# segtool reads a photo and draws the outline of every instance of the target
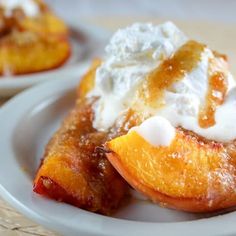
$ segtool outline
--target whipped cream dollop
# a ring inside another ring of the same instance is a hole
[[[40,10],[39,11],[39,7],[37,4],[34,0],[0,0],[0,8],[1,6],[4,10],[4,14],[7,16],[11,16],[13,10],[17,8],[21,8],[27,16],[32,17],[34,17],[38,15]]]
[[[157,67],[157,65],[174,53],[180,46],[186,42],[187,38],[173,23],[169,22],[159,26],[155,26],[151,24],[135,24],[130,27],[118,30],[113,36],[105,50],[107,54],[107,56],[104,62],[96,71],[95,88],[88,96],[98,96],[100,98],[94,106],[95,112],[95,119],[93,124],[96,129],[101,130],[106,130],[112,126],[119,115],[120,116],[129,106],[137,87],[140,83],[150,71]]]
[[[88,97],[94,96],[99,97],[93,107],[95,114],[95,118],[93,124],[94,128],[105,131],[112,127],[116,120],[129,109],[132,104],[132,100],[138,87],[151,71],[158,67],[158,65],[171,56],[183,45],[189,40],[172,22],[168,22],[158,26],[150,24],[135,24],[129,27],[119,30],[114,34],[106,48],[107,55],[103,63],[96,71],[95,87],[88,95]],[[206,138],[218,141],[229,141],[236,138],[236,84],[232,75],[227,71],[227,82],[228,84],[226,96],[223,104],[216,109],[215,116],[216,124],[208,128],[201,128],[198,122],[200,107],[205,101],[209,83],[208,72],[210,59],[214,58],[214,53],[206,46],[197,65],[191,72],[185,74],[183,79],[174,83],[171,87],[166,89],[164,93],[164,97],[165,105],[161,108],[156,109],[153,116],[160,116],[168,122],[174,127],[180,126],[188,130],[190,130]],[[155,120],[150,121],[150,126],[146,123],[150,130],[152,125],[154,130],[158,125]],[[147,138],[152,144],[153,140]]]
[[[133,132],[134,131],[138,133],[141,136],[149,143],[153,146],[157,147],[160,146],[169,146],[174,138],[175,136],[175,129],[168,120],[160,116],[153,116],[144,121],[141,125],[134,127],[129,130],[129,132]]]

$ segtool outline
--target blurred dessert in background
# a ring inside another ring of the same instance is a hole
[[[24,74],[48,70],[59,67],[66,62],[70,55],[70,51],[69,34],[68,29],[64,22],[53,13],[42,0],[0,0],[0,75],[11,75]]]
[[[49,143],[34,182],[34,192],[93,211],[107,214],[120,206],[128,192],[127,183],[154,202],[169,207],[192,212],[207,212],[222,209],[236,205],[236,164],[235,160],[236,154],[236,129],[235,125],[236,84],[234,79],[229,71],[226,56],[211,50],[205,45],[196,41],[188,39],[173,23],[169,22],[158,26],[150,24],[135,24],[129,27],[119,30],[114,34],[106,48],[107,56],[102,60],[96,59],[87,73],[82,79],[79,85],[77,103],[75,108]]]

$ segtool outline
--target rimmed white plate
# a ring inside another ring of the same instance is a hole
[[[80,22],[75,24],[70,24],[71,33],[70,35],[70,39],[72,47],[72,53],[68,61],[62,66],[58,68],[44,72],[35,73],[31,74],[15,76],[6,76],[0,77],[0,97],[11,96],[19,92],[36,84],[50,80],[59,80],[68,76],[75,76],[79,74],[80,69],[78,65],[94,56],[101,55],[104,45],[109,37],[110,33],[109,32],[98,27],[92,26],[88,24],[84,24]]]
[[[70,110],[74,103],[75,99],[75,87],[79,80],[79,78],[69,78],[48,82],[37,86],[26,91],[12,99],[0,109],[0,179],[0,193],[3,198],[25,215],[37,222],[62,234],[71,236],[75,235],[92,236],[98,235],[107,236],[133,235],[138,236],[152,236],[160,235],[164,236],[175,235],[189,235],[193,236],[206,235],[210,236],[225,235],[236,235],[236,229],[235,225],[236,217],[236,212],[226,213],[218,216],[203,214],[191,214],[173,210],[165,209],[146,201],[133,200],[128,206],[124,207],[112,217],[108,217],[88,212],[63,203],[56,202],[37,195],[32,192],[32,182],[46,143],[52,134],[58,127],[65,114]],[[80,68],[80,72],[84,71],[84,68]]]

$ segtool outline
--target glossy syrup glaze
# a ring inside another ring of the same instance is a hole
[[[215,125],[215,114],[217,107],[223,104],[227,91],[228,87],[227,80],[227,76],[224,70],[224,68],[220,68],[216,66],[216,60],[224,60],[223,58],[219,59],[220,58],[215,58],[209,61],[209,70],[208,75],[209,73],[208,84],[208,90],[206,96],[205,104],[201,107],[199,115],[199,123],[200,127],[204,128],[208,128],[214,125]]]
[[[161,107],[164,103],[163,99],[165,90],[175,83],[183,79],[185,75],[191,72],[197,65],[201,59],[201,55],[205,48],[205,45],[191,40],[182,46],[171,58],[167,59],[159,66],[149,74],[147,78],[143,83],[139,92],[139,97],[144,100],[146,104],[150,105],[153,107]]]

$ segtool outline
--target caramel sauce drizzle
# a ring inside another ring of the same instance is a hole
[[[200,127],[204,128],[208,128],[212,126],[216,123],[215,120],[215,114],[217,107],[223,104],[227,92],[228,86],[227,81],[227,77],[225,71],[226,65],[226,61],[221,57],[222,58],[217,57],[219,58],[214,58],[209,61],[208,78],[208,90],[206,96],[205,103],[200,109],[198,122],[199,122]]]
[[[161,107],[164,103],[163,95],[165,90],[170,87],[173,83],[177,82],[183,79],[186,74],[191,72],[197,65],[201,58],[201,55],[205,48],[205,45],[192,40],[190,40],[179,49],[171,58],[167,59],[149,74],[141,86],[140,90],[138,91],[138,95],[145,104],[154,107]]]

